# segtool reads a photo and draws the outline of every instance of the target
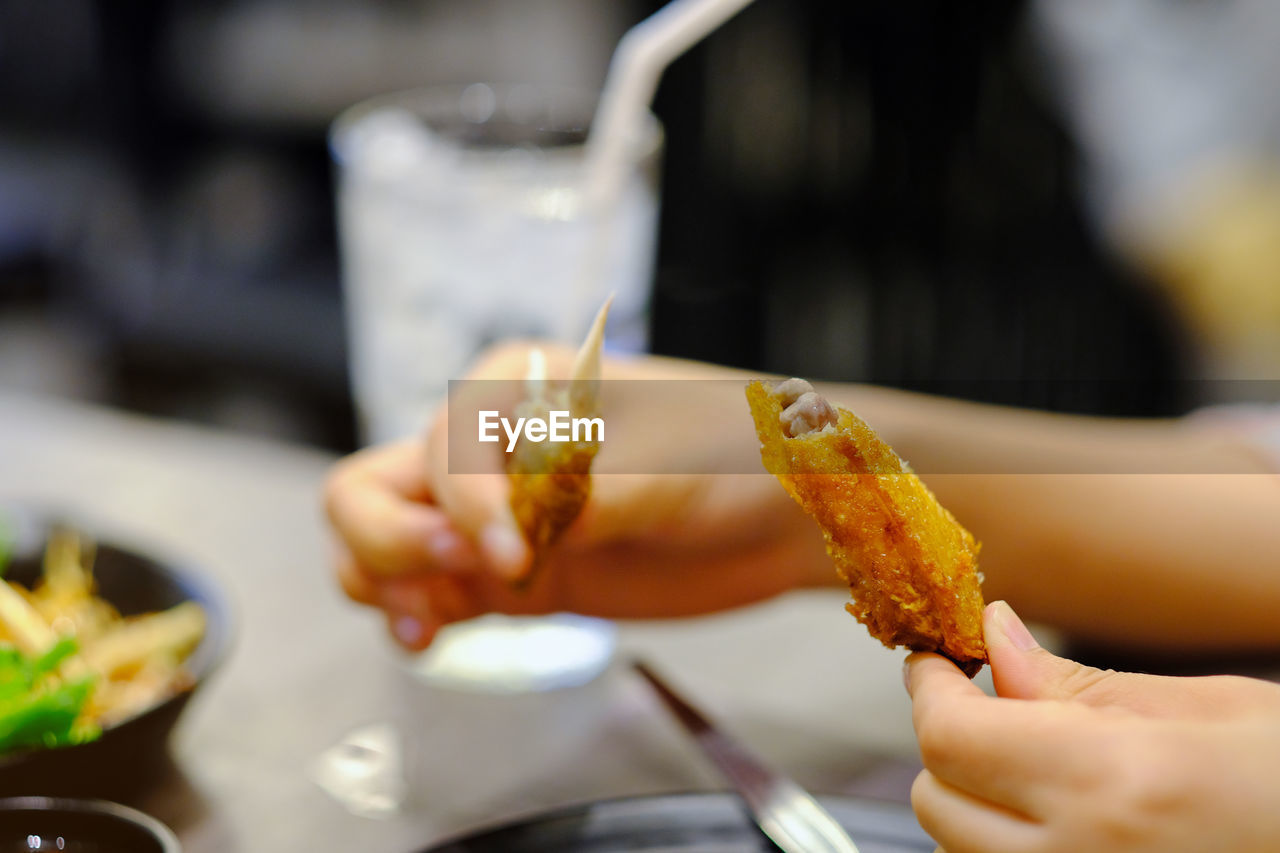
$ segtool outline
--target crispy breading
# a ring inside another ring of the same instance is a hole
[[[507,458],[505,468],[511,483],[510,507],[533,553],[533,560],[522,583],[527,583],[544,555],[580,513],[589,498],[591,487],[590,467],[599,449],[599,434],[590,429],[578,440],[563,442],[528,442],[522,437]],[[599,415],[599,389],[604,331],[612,296],[599,310],[575,359],[567,387],[549,388],[545,374],[545,363],[539,350],[531,353],[528,398],[517,407],[517,416],[548,419],[552,410],[567,411],[572,419],[593,419]]]
[[[839,420],[825,428],[791,437],[783,425],[784,402],[769,384],[759,381],[748,384],[747,394],[766,469],[776,475],[791,496],[820,526],[839,575],[848,583],[853,599],[846,607],[885,646],[940,652],[973,677],[987,660],[982,630],[983,602],[977,565],[978,543],[937,500],[921,480],[869,426],[846,409],[835,407]]]
[[[594,441],[534,444],[519,442],[506,467],[512,483],[510,503],[513,513],[537,559],[558,538],[581,511],[589,496],[591,487],[590,466],[600,446]]]

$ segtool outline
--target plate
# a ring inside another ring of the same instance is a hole
[[[561,853],[610,853],[617,850],[641,853],[777,853],[777,849],[754,827],[739,797],[725,792],[640,797],[592,802],[509,823],[418,851],[424,853],[527,853],[550,851]],[[818,797],[826,809],[846,828],[862,853],[932,853],[937,846],[918,825],[910,809],[902,804],[847,797]]]

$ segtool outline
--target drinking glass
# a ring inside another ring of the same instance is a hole
[[[349,337],[352,384],[363,439],[371,444],[421,433],[447,392],[448,380],[461,378],[473,357],[488,344],[512,337],[540,337],[576,344],[607,295],[614,295],[605,338],[611,351],[641,351],[647,346],[647,315],[655,249],[662,130],[652,115],[628,146],[627,174],[612,197],[599,204],[583,188],[584,142],[596,101],[595,93],[478,83],[459,87],[434,87],[376,98],[351,108],[335,121],[330,138],[338,191],[338,221]],[[613,624],[565,614],[547,618],[486,617],[446,628],[418,664],[427,679],[457,686],[496,690],[541,689],[586,681],[600,671],[613,653]]]
[[[446,393],[448,380],[461,378],[471,358],[488,344],[512,337],[546,337],[574,343],[608,294],[615,294],[606,336],[610,349],[638,351],[645,347],[655,243],[661,127],[652,116],[632,146],[627,181],[608,205],[588,205],[580,186],[585,137],[596,99],[582,93],[533,87],[475,84],[464,87],[437,87],[382,97],[354,106],[336,120],[330,144],[337,166],[339,232],[351,354],[352,383],[363,437],[370,444],[418,433]]]

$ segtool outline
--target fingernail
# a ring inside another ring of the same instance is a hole
[[[420,645],[425,635],[425,628],[419,620],[408,615],[395,618],[392,624],[392,630],[397,640],[402,644],[411,648],[415,648]]]
[[[902,666],[902,672],[903,684],[909,696],[911,696],[911,670],[915,660],[919,657],[920,653],[916,652],[911,652],[904,660]]]
[[[450,529],[442,529],[433,532],[429,537],[427,543],[427,549],[434,559],[446,562],[456,560],[461,554],[466,545],[465,541],[460,534]]]
[[[992,604],[993,617],[996,625],[1005,638],[1017,649],[1027,651],[1039,648],[1039,645],[1022,621],[1010,606],[1005,601],[999,601]]]
[[[509,578],[518,577],[523,570],[527,552],[527,546],[522,536],[512,528],[500,523],[494,523],[486,527],[481,533],[480,542],[481,547],[488,559],[500,573]]]

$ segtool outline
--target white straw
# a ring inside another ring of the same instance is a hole
[[[628,146],[635,143],[637,130],[652,99],[663,71],[675,59],[754,0],[674,0],[628,31],[615,49],[585,151],[584,196],[589,205],[607,205],[617,197],[627,172]]]

